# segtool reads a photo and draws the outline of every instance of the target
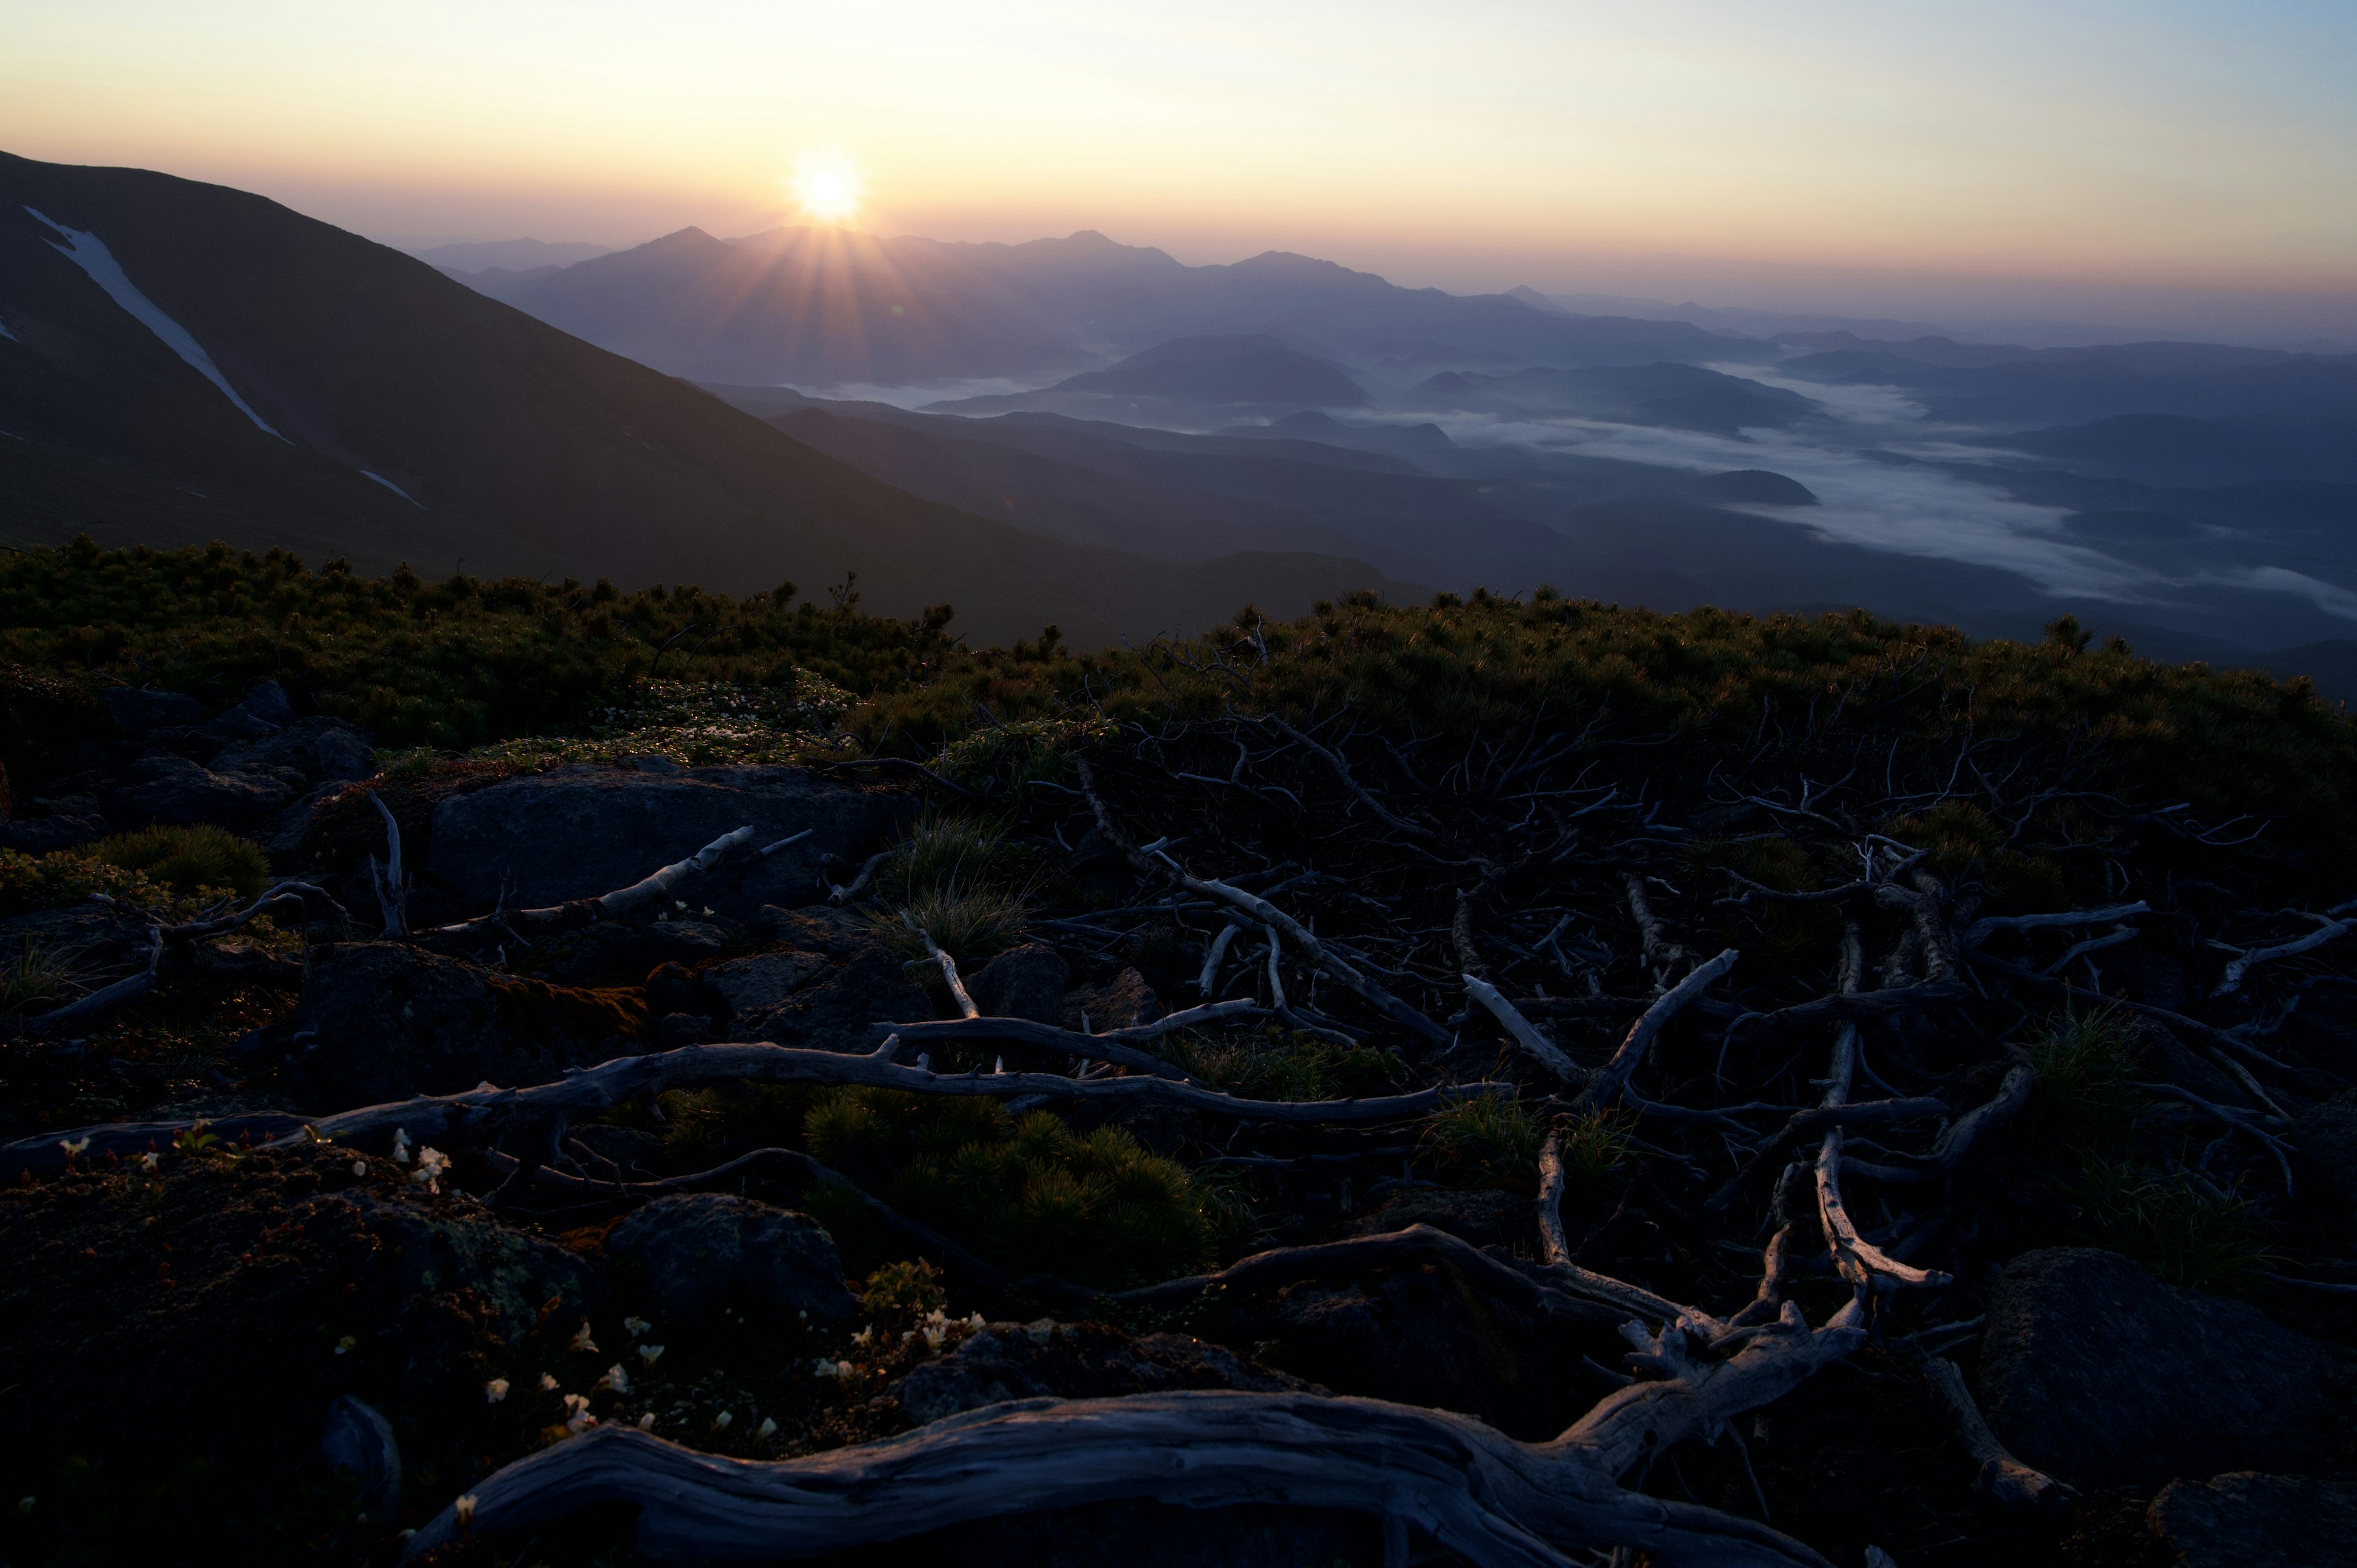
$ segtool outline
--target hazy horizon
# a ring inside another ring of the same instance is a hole
[[[1025,240],[1092,229],[1198,263],[1290,250],[1453,293],[1530,287],[1736,307],[1980,324],[2045,322],[2318,346],[2357,341],[2357,103],[2342,88],[2357,58],[2357,11],[2309,0],[2250,10],[2208,0],[2050,8],[2010,2],[1939,16],[1818,0],[1764,14],[1724,0],[1686,0],[1644,12],[1486,2],[1440,16],[1409,5],[1194,6],[1183,15],[1113,14],[1039,0],[983,14],[927,4],[888,18],[709,1],[650,16],[622,5],[355,5],[323,14],[253,0],[190,8],[139,1],[94,12],[6,1],[0,146],[43,160],[135,165],[261,191],[307,213],[404,247],[525,236],[624,246],[690,225],[738,234],[796,220],[796,165],[830,155],[856,175],[859,228],[949,240]]]

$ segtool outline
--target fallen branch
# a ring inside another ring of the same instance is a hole
[[[2249,970],[2262,963],[2307,952],[2333,940],[2357,927],[2357,918],[2330,921],[2306,936],[2287,943],[2247,950],[2227,965],[2220,983],[2212,993],[2213,998],[2225,996],[2237,991]]]
[[[542,933],[570,929],[628,912],[665,896],[681,881],[710,871],[732,852],[751,843],[757,829],[748,824],[718,838],[688,858],[662,867],[637,883],[599,897],[569,901],[561,905],[500,913],[433,929],[425,935],[461,940],[494,933],[503,928]]]
[[[1592,1105],[1608,1106],[1620,1094],[1655,1036],[1678,1011],[1734,966],[1739,950],[1729,948],[1708,961],[1695,965],[1682,980],[1652,1003],[1630,1029],[1612,1058],[1590,1079],[1583,1097]]]
[[[1461,976],[1469,995],[1491,1013],[1519,1046],[1562,1082],[1577,1088],[1587,1075],[1533,1026],[1494,985],[1469,972]]]
[[[718,1568],[851,1550],[998,1518],[1125,1499],[1206,1509],[1244,1503],[1377,1515],[1405,1552],[1412,1531],[1483,1568],[1568,1568],[1567,1548],[1631,1546],[1668,1568],[1824,1568],[1824,1558],[1764,1525],[1702,1507],[1622,1490],[1584,1444],[1523,1444],[1469,1417],[1370,1400],[1192,1390],[1100,1400],[1014,1402],[969,1412],[884,1441],[765,1465],[699,1454],[630,1428],[601,1427],[503,1467],[469,1491],[464,1522],[453,1504],[415,1533],[403,1559],[413,1563],[464,1536],[513,1542],[595,1501],[620,1501],[635,1508],[635,1546],[643,1556],[689,1558]]]
[[[1200,1004],[1147,1023],[1092,1035],[1020,1018],[978,1015],[952,1020],[872,1024],[877,1033],[897,1034],[909,1045],[942,1040],[1000,1040],[1040,1047],[1083,1059],[1105,1060],[1160,1077],[1183,1079],[1186,1076],[1169,1062],[1135,1047],[1177,1030],[1232,1017],[1264,1015],[1268,1012],[1248,998]]]
[[[371,789],[365,793],[385,823],[388,845],[387,863],[382,871],[373,854],[368,858],[371,881],[382,913],[385,936],[395,939],[406,935],[406,915],[407,887],[402,863],[402,844],[399,825],[378,792]]]
[[[1566,1180],[1558,1135],[1550,1132],[1539,1155],[1540,1187],[1536,1204],[1545,1272],[1570,1292],[1652,1319],[1658,1326],[1691,1322],[1714,1339],[1725,1334],[1727,1326],[1709,1315],[1666,1299],[1641,1287],[1584,1269],[1574,1261],[1562,1223],[1561,1203]]]
[[[2007,1507],[2018,1509],[2067,1502],[2078,1495],[2070,1486],[2018,1460],[2007,1450],[1988,1427],[1955,1365],[1943,1358],[1932,1358],[1923,1364],[1926,1378],[1954,1426],[1960,1441],[1978,1467],[1977,1487]]]

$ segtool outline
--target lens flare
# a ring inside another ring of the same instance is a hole
[[[791,188],[804,213],[813,220],[825,223],[842,223],[856,214],[864,183],[856,164],[840,151],[805,153],[798,158]]]

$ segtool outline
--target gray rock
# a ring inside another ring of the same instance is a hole
[[[294,771],[309,782],[345,781],[367,778],[375,772],[375,755],[365,734],[345,720],[318,716],[295,721],[253,738],[239,740],[221,748],[210,764],[216,773],[283,769]]]
[[[1126,967],[1104,983],[1072,992],[1064,999],[1062,1021],[1066,1027],[1099,1032],[1151,1022],[1163,1015],[1158,1000],[1140,971]]]
[[[2289,1132],[2288,1140],[2344,1208],[2357,1209],[2357,1091],[2349,1091],[2321,1102],[2302,1114]]]
[[[882,1037],[870,1025],[925,1020],[934,1016],[932,1003],[923,990],[909,981],[906,961],[881,947],[870,947],[842,964],[830,966],[778,1005],[739,1011],[731,1022],[730,1033],[737,1038],[848,1051],[871,1051]]]
[[[2245,1471],[2217,1476],[2206,1481],[2178,1480],[2164,1488],[2148,1508],[2147,1519],[2153,1536],[2169,1554],[2170,1568],[2338,1568],[2357,1557],[2357,1486],[2349,1482],[2276,1476]]]
[[[674,918],[637,924],[608,920],[560,937],[548,944],[543,972],[556,983],[577,985],[636,984],[666,962],[690,968],[721,957],[730,944],[726,929],[705,919]]]
[[[830,783],[802,768],[749,767],[698,768],[667,775],[581,765],[500,783],[442,801],[433,815],[431,872],[462,899],[489,908],[507,886],[510,905],[538,907],[599,895],[630,885],[742,826],[752,825],[764,844],[810,828],[813,836],[768,858],[739,858],[680,892],[693,904],[745,918],[766,904],[794,906],[821,897],[814,880],[823,854],[855,856],[912,811],[910,798],[885,789]]]
[[[302,1072],[327,1110],[429,1094],[458,1092],[488,1080],[504,1087],[551,1080],[568,1067],[640,1048],[653,1032],[642,995],[635,992],[576,990],[481,970],[452,959],[393,943],[350,943],[311,949],[295,1018]]]
[[[1603,1391],[1581,1363],[1583,1355],[1611,1368],[1628,1348],[1608,1330],[1567,1331],[1515,1305],[1481,1296],[1442,1266],[1376,1270],[1357,1280],[1311,1281],[1232,1303],[1224,1339],[1241,1344],[1275,1343],[1265,1359],[1337,1392],[1458,1411],[1526,1442],[1557,1434]]]
[[[401,1494],[402,1469],[398,1444],[389,1421],[373,1407],[350,1395],[339,1395],[329,1405],[320,1449],[331,1468],[352,1475],[359,1484],[363,1503],[378,1520],[391,1522],[397,1509]]]
[[[1098,1323],[1064,1324],[1043,1320],[1028,1326],[1007,1323],[987,1325],[947,1356],[910,1371],[899,1387],[898,1397],[910,1422],[920,1425],[998,1402],[1039,1397],[1102,1398],[1175,1390],[1227,1389],[1272,1393],[1308,1389],[1299,1379],[1251,1363],[1220,1346],[1173,1334],[1131,1335]]]
[[[733,1303],[783,1316],[805,1311],[815,1321],[834,1322],[849,1317],[857,1304],[845,1283],[839,1253],[825,1230],[808,1217],[751,1199],[726,1195],[705,1194],[663,1197],[637,1210],[608,1234],[608,1253],[638,1268],[658,1309],[673,1320],[694,1320]]]
[[[820,953],[843,961],[880,946],[876,928],[864,915],[830,904],[819,904],[802,909],[764,906],[755,919],[780,947]]]
[[[823,953],[788,950],[758,954],[713,965],[702,972],[701,980],[726,1002],[734,1014],[740,1015],[780,1006],[810,982],[832,968]]]
[[[1070,966],[1050,946],[1030,942],[996,956],[973,976],[968,989],[980,1011],[991,1016],[1016,1017],[1049,1025],[1060,1025],[1064,1011],[1064,993],[1070,983]]]
[[[93,814],[55,815],[31,819],[0,822],[0,847],[37,854],[91,843],[108,834],[108,825],[103,816]]]
[[[124,802],[129,813],[139,820],[175,823],[240,821],[253,818],[286,802],[297,792],[294,785],[274,775],[249,772],[214,773],[183,757],[165,752],[149,752],[132,765]]]
[[[193,697],[174,692],[121,687],[102,691],[100,697],[115,725],[127,737],[135,740],[145,739],[154,730],[166,727],[183,727],[201,725],[207,717],[204,705]]]
[[[2007,1263],[1991,1292],[1978,1370],[1985,1415],[1998,1436],[2023,1460],[2084,1488],[2126,1485],[2158,1486],[2177,1477],[2203,1477],[2235,1468],[2298,1469],[2320,1460],[2335,1444],[2335,1363],[2323,1345],[2281,1326],[2247,1304],[2162,1283],[2135,1262],[2106,1251],[2072,1247],[2028,1252]]]

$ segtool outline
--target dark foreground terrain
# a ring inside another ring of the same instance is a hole
[[[947,608],[908,622],[761,596],[309,573],[289,559],[70,549],[0,564],[0,986],[1,1477],[5,1562],[750,1563],[2270,1564],[2338,1562],[2357,1515],[2349,1402],[2357,1335],[2357,731],[2304,686],[2150,663],[2060,624],[2034,645],[1871,620],[1652,616],[1561,599],[1345,603],[1118,655],[958,644]]]

